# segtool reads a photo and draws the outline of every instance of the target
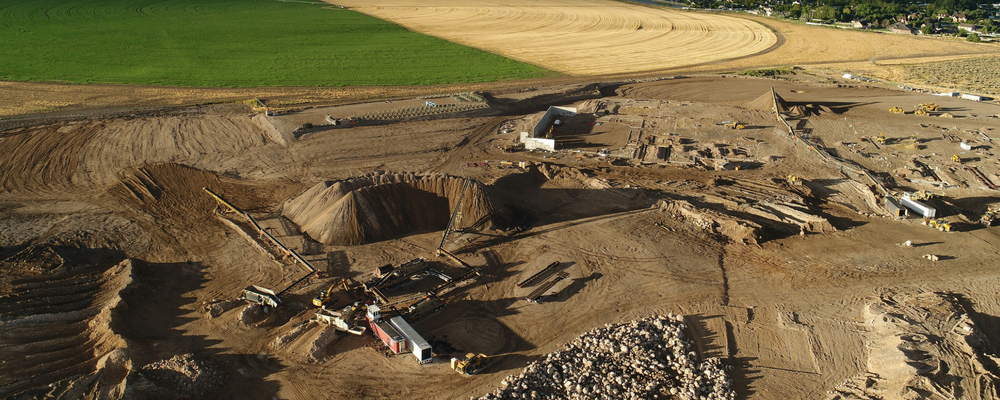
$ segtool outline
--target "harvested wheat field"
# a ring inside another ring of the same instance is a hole
[[[447,0],[434,2],[409,1],[355,1],[339,2],[357,11],[391,21],[416,31],[485,50],[575,76],[649,71],[714,62],[748,56],[767,51],[778,42],[777,37],[761,24],[725,15],[682,12],[670,9],[652,8],[619,2],[595,0],[568,3],[553,0],[504,2]]]

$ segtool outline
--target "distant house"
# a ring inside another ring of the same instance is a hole
[[[863,19],[859,20],[853,20],[852,22],[852,26],[853,28],[864,29],[869,29],[870,27],[870,22],[866,19]]]
[[[898,22],[889,27],[890,33],[899,34],[907,34],[911,35],[915,34],[915,30],[904,23]]]
[[[967,15],[964,13],[957,13],[959,14],[955,14],[953,17],[956,22],[967,22]]]
[[[951,16],[949,14],[945,13],[939,13],[938,12],[937,17],[939,20],[943,20],[948,19],[946,20],[951,20]]]
[[[967,24],[959,24],[958,27],[959,30],[963,30],[969,32],[974,32],[978,33],[977,26],[973,24],[969,24],[965,23]]]
[[[765,6],[763,8],[764,13],[769,17],[774,13],[774,9],[773,7]]]

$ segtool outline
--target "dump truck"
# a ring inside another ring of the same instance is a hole
[[[729,129],[734,129],[741,130],[746,128],[746,125],[738,122],[729,121],[725,121],[721,123],[723,124],[722,125]]]

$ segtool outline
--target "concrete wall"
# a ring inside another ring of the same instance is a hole
[[[569,107],[551,106],[536,124],[533,130],[533,137],[544,137],[546,127],[548,127],[549,123],[557,116],[575,116],[577,113],[577,108],[573,107]]]
[[[528,150],[538,149],[550,151],[555,151],[555,139],[529,138],[525,142],[525,149]]]

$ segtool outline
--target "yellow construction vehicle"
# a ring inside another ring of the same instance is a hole
[[[734,129],[741,130],[746,128],[747,127],[743,124],[738,122],[725,121],[722,125],[729,129]]]
[[[898,107],[893,107],[888,110],[892,113],[900,114],[904,114],[904,110],[902,108]]]
[[[915,107],[916,109],[930,112],[931,111],[940,111],[941,109],[942,108],[934,103],[923,103],[916,106]]]
[[[787,182],[791,185],[795,186],[799,186],[802,185],[802,179],[797,176],[793,174],[789,174],[787,178]]]
[[[988,227],[992,226],[994,221],[996,217],[995,213],[992,211],[988,211],[982,215],[979,221],[983,226]]]
[[[886,143],[886,139],[884,135],[884,133],[880,133],[879,137],[875,139],[876,142],[881,145],[885,145]]]
[[[952,226],[946,220],[939,218],[937,219],[925,219],[923,223],[926,225],[938,230],[942,232],[950,232]]]
[[[346,291],[350,292],[349,281],[347,277],[332,284],[325,290],[320,292],[312,301],[315,306],[325,308],[334,304],[333,292],[337,287],[342,285]]]
[[[938,197],[938,194],[932,192],[924,191],[917,191],[910,194],[909,197],[910,199],[918,201],[929,200],[933,198]]]
[[[483,367],[485,366],[486,361],[489,357],[483,354],[468,353],[464,359],[452,358],[451,361],[451,367],[458,372],[467,375],[472,375]]]
[[[962,161],[962,159],[956,154],[954,154],[952,158],[952,161],[957,163],[961,163]]]
[[[929,115],[929,114],[926,110],[920,109],[914,111],[914,115]]]

